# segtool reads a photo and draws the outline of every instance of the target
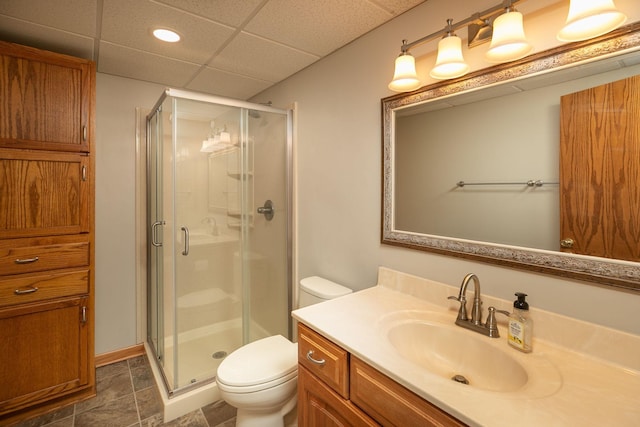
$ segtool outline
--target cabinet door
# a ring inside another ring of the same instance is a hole
[[[312,374],[304,367],[299,365],[298,376],[298,425],[309,427],[344,427],[375,426],[379,425],[348,400],[343,399],[326,385]]]
[[[89,119],[93,101],[93,62],[8,43],[0,42],[0,145],[5,147],[88,152],[91,129]]]
[[[88,297],[81,297],[35,305],[28,305],[0,311],[0,341],[3,345],[0,357],[0,415],[14,410],[78,391],[89,384],[89,326],[86,320]]]
[[[81,154],[65,153],[55,153],[39,151],[20,151],[0,148],[0,230],[2,238],[24,237],[69,234],[89,232],[90,226],[90,211],[89,206],[91,190],[89,176],[90,158]]]

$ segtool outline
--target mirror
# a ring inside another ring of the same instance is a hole
[[[640,291],[640,263],[559,252],[559,148],[560,96],[599,84],[624,78],[625,73],[640,74],[640,23],[635,23],[593,40],[565,45],[510,63],[484,69],[455,80],[440,82],[410,93],[391,96],[382,100],[383,130],[383,190],[382,243],[412,248],[594,282],[607,286]],[[538,97],[554,97],[555,101],[542,108],[529,108],[532,102],[523,98],[528,91]],[[472,166],[477,163],[490,163],[486,176],[478,174]],[[438,190],[430,189],[434,177],[443,178]],[[509,132],[505,122],[514,123],[520,135]],[[415,130],[427,128],[428,144]],[[487,122],[493,112],[503,122]],[[422,145],[421,151],[411,151],[408,146]],[[466,129],[467,137],[460,136],[457,127]],[[506,147],[497,145],[502,139],[510,143]],[[495,158],[505,160],[502,165],[493,164]],[[456,119],[444,119],[445,115],[454,113]],[[517,98],[518,105],[511,104],[511,97]],[[612,72],[612,76],[601,76],[602,72]],[[443,150],[451,157],[444,160]],[[567,80],[568,87],[558,88]],[[470,152],[470,160],[462,160]]]

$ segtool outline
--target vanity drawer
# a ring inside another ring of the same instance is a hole
[[[0,307],[43,301],[56,298],[87,294],[89,293],[89,270],[83,270],[81,271],[68,272],[53,274],[47,274],[23,276],[6,280],[0,280]]]
[[[324,338],[303,324],[298,324],[298,356],[299,364],[303,366],[319,378],[345,399],[349,399],[348,352]]]
[[[428,426],[457,427],[466,425],[379,372],[357,358],[352,356],[350,370],[351,394],[351,401],[359,407],[375,420],[385,426],[401,426],[405,427],[416,426]]]
[[[89,243],[86,237],[74,237],[74,240],[61,238],[55,239],[15,239],[0,241],[0,276],[29,273],[67,268],[83,267],[89,265]]]

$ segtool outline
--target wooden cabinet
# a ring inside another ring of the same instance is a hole
[[[40,149],[56,151],[90,152],[90,136],[93,132],[93,105],[95,73],[95,67],[92,62],[10,43],[0,43],[0,146],[14,148]]]
[[[299,356],[298,417],[299,425],[310,426],[399,426],[406,427],[417,426],[458,427],[466,425],[425,400],[302,324],[299,324],[298,333]],[[344,370],[346,377],[340,373]],[[308,354],[314,361],[309,359]]]
[[[0,41],[0,342],[3,348],[0,357],[0,424],[16,422],[82,399],[95,395],[94,336],[94,155],[95,66],[92,62]]]

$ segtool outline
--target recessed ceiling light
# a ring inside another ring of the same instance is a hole
[[[153,31],[153,35],[158,39],[167,42],[173,43],[178,42],[181,38],[179,34],[174,31],[168,29],[162,28],[158,28]]]

